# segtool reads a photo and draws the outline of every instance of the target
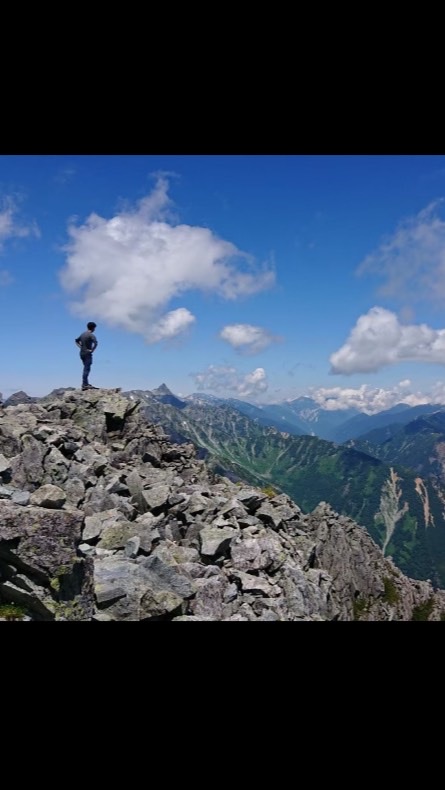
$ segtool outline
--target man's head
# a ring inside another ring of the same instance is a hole
[[[93,331],[95,330],[97,325],[93,322],[88,322],[87,327],[88,330]]]

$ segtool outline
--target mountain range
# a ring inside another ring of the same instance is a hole
[[[193,441],[215,471],[258,486],[270,487],[287,494],[309,513],[321,500],[330,503],[339,513],[349,516],[365,527],[387,556],[391,556],[403,571],[414,578],[429,579],[442,587],[445,583],[445,522],[444,513],[445,491],[436,479],[426,474],[421,476],[417,469],[399,461],[395,451],[388,463],[369,445],[357,442],[341,445],[306,434],[297,435],[247,415],[249,404],[241,410],[239,401],[210,398],[197,394],[185,399],[176,399],[164,384],[157,391],[129,391],[126,396],[143,402],[147,421],[161,424],[174,441]],[[411,407],[390,410],[395,419],[406,419]],[[374,424],[373,416],[381,426],[388,418],[388,414],[368,416],[365,425]],[[173,405],[173,397],[181,403]]]
[[[398,463],[412,470],[421,475],[434,479],[440,484],[445,485],[445,410],[418,417],[405,425],[398,423],[391,424],[383,428],[377,428],[347,443],[352,447],[380,459],[386,463]]]
[[[210,467],[211,455],[199,461],[193,443],[172,444],[161,427],[147,420],[148,404],[157,405],[160,412],[183,415],[191,430],[190,406],[177,405],[163,387],[141,399],[130,393],[126,398],[116,390],[58,390],[41,399],[0,409],[0,620],[51,621],[294,621],[445,621],[445,591],[426,581],[407,577],[381,550],[363,527],[322,502],[309,514],[286,494],[255,487],[215,474]],[[274,429],[259,426],[226,404],[222,406],[227,428],[244,428],[243,444],[251,449],[253,440],[260,455],[272,461],[272,446],[267,447],[268,436],[285,436]],[[332,445],[315,437],[289,437],[307,444],[308,456]],[[210,433],[210,411],[221,407],[212,405],[204,421],[203,438]],[[354,464],[363,455],[352,449],[343,450]],[[217,444],[218,436],[215,413],[212,440]],[[257,431],[255,441],[250,436],[252,424]],[[377,459],[369,459],[377,470],[381,464]]]
[[[337,410],[328,410],[324,409],[312,399],[307,397],[301,397],[288,402],[277,404],[257,405],[234,398],[221,399],[199,393],[195,393],[185,398],[186,402],[204,403],[216,405],[221,405],[225,404],[236,409],[261,425],[265,425],[296,435],[314,435],[324,439],[334,439],[336,428],[349,419],[360,414],[357,409]]]
[[[283,492],[299,503],[308,513],[321,501],[328,502],[338,512],[353,519],[365,528],[387,556],[391,556],[404,573],[416,579],[431,579],[435,585],[445,587],[445,408],[434,404],[412,407],[402,404],[374,415],[366,415],[355,410],[325,410],[309,398],[299,398],[289,403],[262,407],[236,399],[225,399],[198,393],[182,398],[177,397],[164,384],[153,390],[133,390],[123,394],[129,399],[140,402],[148,422],[159,424],[175,443],[194,442],[199,459],[205,458],[210,468],[234,481],[244,481],[270,491]],[[17,392],[4,406],[43,401]],[[326,435],[343,439],[346,443],[325,439]],[[56,390],[49,397],[60,396],[64,390]]]
[[[345,409],[326,409],[309,397],[300,397],[291,401],[278,404],[258,405],[232,398],[222,399],[200,393],[195,393],[182,399],[186,402],[199,402],[216,405],[229,405],[260,424],[273,427],[295,435],[310,435],[338,443],[342,443],[359,437],[377,428],[397,425],[404,426],[418,416],[431,414],[437,411],[445,411],[445,406],[438,404],[424,404],[412,407],[407,404],[399,403],[389,409],[370,415],[353,408]]]

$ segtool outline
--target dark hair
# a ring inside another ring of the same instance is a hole
[[[96,327],[97,325],[93,322],[88,322],[87,327],[89,330],[93,331]]]

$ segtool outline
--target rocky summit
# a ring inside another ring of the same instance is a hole
[[[160,426],[148,423],[138,400],[112,390],[56,391],[46,398],[0,407],[0,618],[4,620],[170,621],[262,621],[445,620],[445,591],[435,589],[430,582],[408,579],[381,551],[364,529],[323,502],[312,513],[306,514],[285,494],[234,482],[210,472],[192,444],[172,444]]]

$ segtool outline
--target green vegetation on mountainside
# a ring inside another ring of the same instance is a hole
[[[377,430],[347,444],[390,464],[395,463],[412,471],[424,477],[433,477],[445,484],[445,413],[440,413],[418,418],[407,425],[392,432],[387,436]]]
[[[352,518],[367,529],[373,538],[408,576],[421,579],[429,578],[445,587],[445,526],[442,503],[431,482],[425,480],[419,488],[414,473],[395,465],[391,468],[380,460],[353,447],[341,446],[310,436],[294,436],[260,425],[230,406],[200,403],[188,405],[180,410],[147,398],[146,415],[150,421],[159,422],[177,441],[181,436],[207,451],[209,464],[219,473],[229,472],[250,483],[261,487],[271,485],[285,492],[307,512],[313,510],[321,500],[329,502],[336,511]],[[426,529],[425,518],[429,525]]]

